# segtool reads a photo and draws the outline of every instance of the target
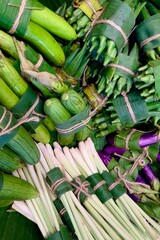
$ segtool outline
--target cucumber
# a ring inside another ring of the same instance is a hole
[[[65,59],[65,55],[60,45],[51,34],[41,27],[33,22],[30,21],[26,32],[22,39],[26,40],[28,42],[40,52],[43,53],[41,54],[47,58],[45,59],[47,59],[58,66],[62,66],[64,63]]]
[[[20,126],[16,134],[6,145],[11,149],[17,153],[22,159],[24,161],[29,164],[35,164],[39,161],[40,157],[40,153],[39,150],[34,141],[31,137],[29,133],[27,131],[23,126]]]
[[[22,179],[9,174],[6,174],[1,172],[0,175],[0,182],[1,186],[0,191],[0,199],[3,200],[13,201],[16,200],[25,200],[38,197],[39,195],[39,191],[28,182]]]
[[[31,18],[29,19],[42,27],[52,34],[57,36],[68,41],[75,40],[77,37],[76,33],[74,29],[65,19],[48,8],[42,5],[42,9],[41,10],[33,9],[31,13]],[[40,3],[39,4],[40,6]]]
[[[62,105],[61,101],[57,98],[51,98],[47,100],[46,100],[44,104],[44,111],[52,120],[55,124],[62,123],[71,118],[71,115],[67,109]],[[58,134],[57,136],[59,144],[63,146],[67,146],[71,144],[73,142],[75,134],[72,134],[68,136],[63,135],[59,133]]]
[[[90,122],[86,125],[88,126],[86,126],[75,134],[75,139],[78,141],[84,141],[88,138],[92,131],[91,128],[92,122],[90,119]]]
[[[65,91],[61,94],[61,101],[65,108],[73,115],[79,114],[78,113],[83,111],[86,107],[86,104],[84,100],[79,93],[72,89],[69,89]]]
[[[75,134],[72,134],[68,136],[63,135],[59,133],[58,132],[57,139],[58,143],[62,146],[69,146],[71,143],[72,145],[72,143],[74,140]]]
[[[1,149],[0,150],[0,170],[5,172],[10,173],[18,169],[18,168],[22,168],[24,164],[24,163],[21,162],[21,159],[18,154],[17,154],[9,148],[6,146],[5,146]]]
[[[69,111],[62,105],[61,101],[57,98],[49,98],[51,99],[47,99],[44,104],[44,111],[52,120],[55,124],[58,123],[62,123],[69,119],[70,117],[71,119],[71,115]]]

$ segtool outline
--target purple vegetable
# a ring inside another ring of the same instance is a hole
[[[108,154],[104,153],[103,151],[99,151],[98,153],[101,159],[105,165],[106,167],[108,165],[112,157]]]
[[[104,149],[104,153],[106,153],[108,155],[114,156],[115,152],[116,153],[120,155],[124,155],[122,154],[127,150],[124,148],[119,148],[112,145],[108,146],[107,145]]]
[[[160,141],[160,137],[159,133],[158,133],[154,131],[155,132],[152,132],[146,133],[141,136],[139,140],[139,146],[142,148],[149,146]],[[112,134],[107,137],[107,141],[112,145],[114,146],[114,140],[115,134]]]
[[[151,133],[147,133],[141,136],[139,140],[139,145],[142,149],[143,148],[147,146],[151,145],[159,141],[160,141],[160,137],[157,133],[149,132]]]
[[[136,179],[136,182],[138,182],[146,184],[146,182],[142,176],[141,176],[139,172]]]
[[[159,191],[160,187],[160,183],[158,178],[153,171],[149,164],[147,164],[144,168],[140,170],[140,172],[146,181],[154,190]]]

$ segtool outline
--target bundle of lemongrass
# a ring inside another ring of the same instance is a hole
[[[92,239],[122,240],[126,239],[141,240],[145,239],[152,240],[157,240],[160,236],[160,232],[159,225],[152,219],[140,208],[131,199],[125,192],[124,188],[119,184],[114,186],[114,181],[105,166],[102,162],[90,138],[88,138],[85,142],[81,141],[79,144],[78,148],[74,148],[62,147],[55,142],[53,149],[50,144],[45,145],[41,143],[37,143],[41,153],[40,162],[34,166],[28,166],[18,172],[19,176],[25,178],[30,182],[34,181],[34,183],[40,192],[40,198],[35,200],[28,200],[31,201],[43,202],[43,207],[36,205],[38,212],[45,210],[43,219],[45,224],[50,215],[47,202],[43,201],[43,190],[48,197],[50,202],[56,198],[60,200],[68,214],[73,227],[71,232],[76,235],[79,240]],[[57,215],[54,204],[50,203],[55,212],[52,216],[57,217],[52,222],[54,231],[59,231],[54,221],[60,223],[61,221]],[[19,202],[14,202],[13,207],[18,211]],[[35,210],[33,211],[30,207],[32,213],[31,216],[35,214]],[[46,184],[49,188],[47,194]],[[46,178],[45,185],[44,182],[44,178]],[[108,186],[112,184],[112,188]],[[45,235],[46,239],[49,235]],[[54,233],[51,231],[50,235]]]

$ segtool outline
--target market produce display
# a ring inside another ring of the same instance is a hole
[[[42,0],[0,0],[0,157],[0,240],[46,240],[145,240],[160,240],[160,107],[160,1],[130,0],[60,0],[56,1]]]

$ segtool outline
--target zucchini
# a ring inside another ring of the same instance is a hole
[[[36,145],[34,141],[31,137],[30,135],[27,131],[23,126],[20,126],[16,134],[6,145],[18,154],[22,159],[24,161],[29,164],[35,164],[39,161],[40,157],[40,154],[39,150]]]
[[[79,114],[78,113],[83,111],[86,107],[86,104],[84,100],[79,93],[72,89],[69,89],[65,91],[61,94],[61,101],[65,108],[73,115]]]
[[[3,147],[4,148],[0,149],[0,170],[5,172],[10,173],[18,169],[18,168],[22,168],[24,164],[24,163],[21,162],[21,160],[20,156],[13,151],[9,148],[7,146],[3,146]]]
[[[62,123],[69,119],[70,117],[71,119],[71,115],[69,111],[62,105],[61,101],[57,98],[49,98],[51,99],[47,99],[44,104],[44,110],[45,114],[47,114],[52,120],[55,124],[58,123]]]
[[[31,198],[35,198],[39,196],[39,193],[37,189],[32,185],[28,182],[22,179],[9,174],[6,174],[1,172],[0,175],[0,199],[3,200],[13,201],[16,200],[26,200]]]

